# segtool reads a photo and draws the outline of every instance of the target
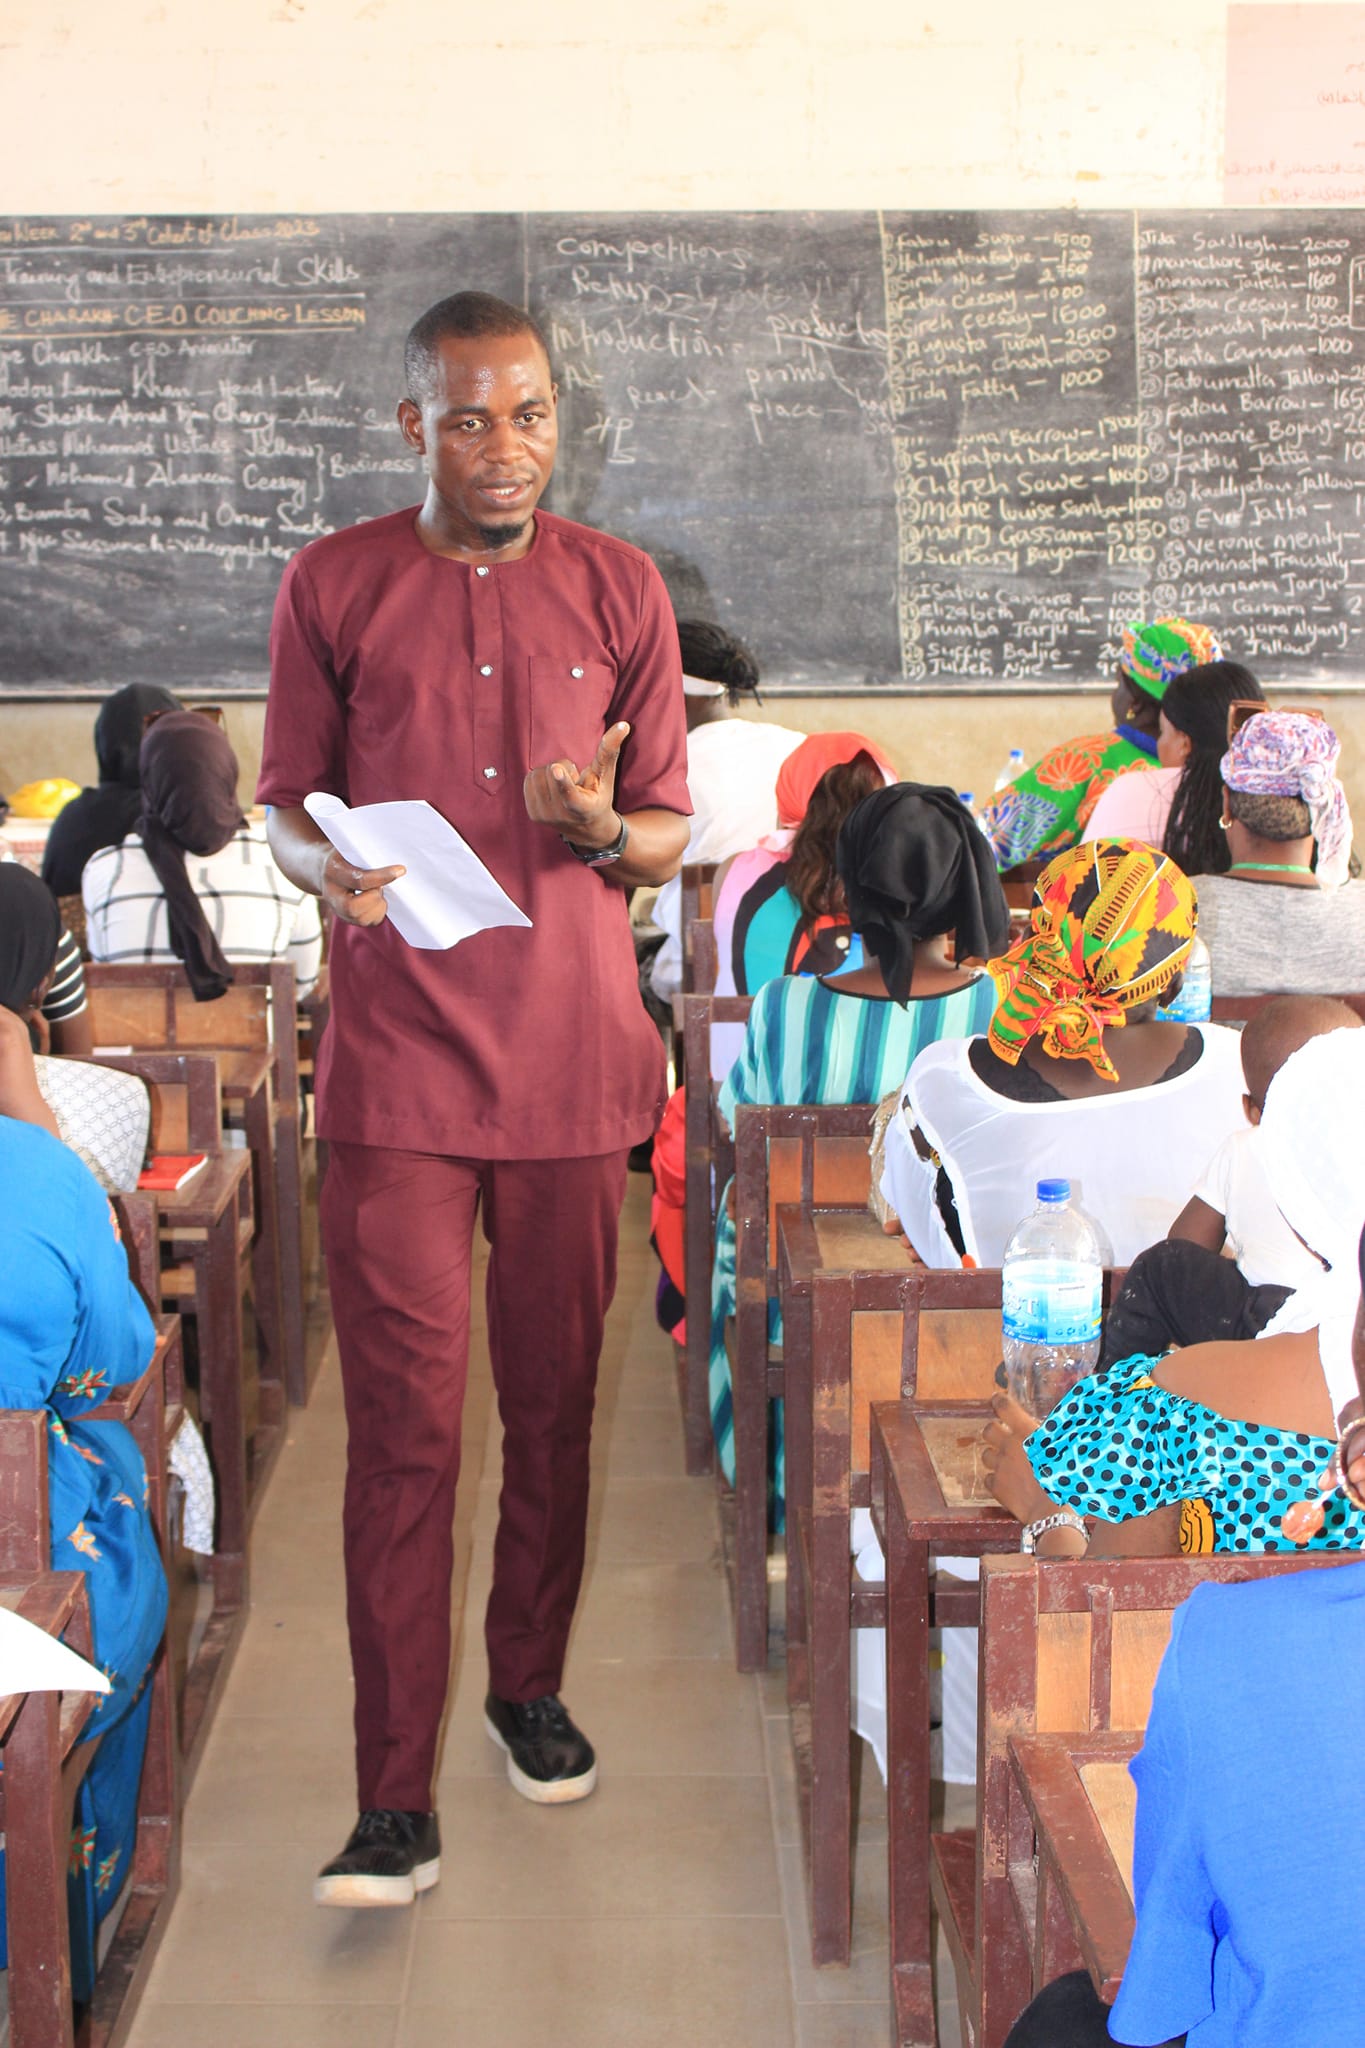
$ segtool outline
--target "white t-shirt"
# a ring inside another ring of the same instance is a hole
[[[1321,1280],[1322,1267],[1288,1226],[1277,1204],[1265,1169],[1257,1129],[1247,1125],[1225,1138],[1192,1193],[1224,1217],[1229,1247],[1243,1276],[1251,1285],[1276,1284],[1297,1290]]]
[[[1036,1181],[1051,1176],[1070,1180],[1075,1201],[1108,1235],[1115,1265],[1128,1266],[1137,1253],[1165,1236],[1216,1148],[1244,1123],[1239,1035],[1226,1027],[1199,1025],[1204,1045],[1196,1064],[1174,1078],[1142,1088],[1082,1100],[1035,1103],[1011,1101],[992,1090],[969,1065],[970,1040],[942,1041],[925,1048],[914,1062],[886,1139],[882,1191],[922,1261],[937,1268],[960,1264],[935,1200],[936,1168],[917,1153],[910,1134],[918,1126],[949,1176],[967,1252],[980,1267],[998,1267],[1013,1229],[1034,1206]]]
[[[808,735],[784,726],[735,718],[714,720],[695,728],[688,736],[688,788],[693,806],[684,864],[721,862],[754,846],[777,827],[775,784],[782,765]],[[677,876],[660,889],[651,914],[654,924],[669,936],[654,961],[651,978],[655,992],[666,1002],[681,986],[681,880]]]
[[[1101,793],[1083,833],[1084,842],[1115,838],[1136,840],[1161,848],[1172,805],[1183,771],[1179,768],[1127,768]]]

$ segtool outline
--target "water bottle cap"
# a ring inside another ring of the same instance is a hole
[[[1069,1181],[1064,1178],[1051,1178],[1038,1181],[1036,1191],[1038,1201],[1054,1204],[1067,1202],[1070,1198],[1071,1190]]]
[[[957,792],[959,800],[965,807],[970,809],[974,802],[974,792],[969,790]]]

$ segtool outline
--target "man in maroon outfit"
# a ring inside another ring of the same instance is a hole
[[[334,910],[331,1023],[318,1060],[319,1131],[331,1148],[321,1210],[350,1434],[343,1530],[356,1709],[359,1825],[315,1886],[322,1904],[404,1905],[440,1875],[432,1777],[449,1676],[453,1511],[467,1355],[472,1234],[479,1206],[491,1249],[487,1287],[489,1341],[504,1437],[503,1486],[486,1632],[490,1677],[485,1720],[518,1791],[542,1804],[584,1798],[595,1785],[595,1755],[557,1696],[583,1562],[594,1385],[630,1148],[654,1130],[665,1094],[661,1046],[640,1005],[623,885],[659,883],[676,872],[688,834],[684,705],[676,626],[649,558],[620,541],[537,510],[556,449],[556,394],[543,337],[523,310],[479,293],[461,293],[434,306],[410,333],[399,425],[427,471],[424,504],[314,541],[289,563],[277,601],[260,799],[271,805],[270,840],[281,867]],[[450,819],[533,923],[479,933],[444,953],[410,948],[387,921],[384,890],[403,870],[359,871],[339,856],[301,806],[309,790],[331,791],[352,806],[420,796]]]

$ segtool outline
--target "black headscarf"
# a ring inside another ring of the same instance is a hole
[[[60,914],[54,896],[38,877],[16,861],[0,862],[0,1005],[21,1017],[26,1014],[39,987],[53,967],[61,934]]]
[[[235,976],[212,933],[186,870],[185,853],[206,857],[223,849],[245,822],[237,800],[238,763],[225,733],[212,721],[195,712],[178,711],[158,719],[146,732],[140,748],[142,807],[137,829],[166,899],[171,947],[184,964],[196,1001],[208,1001],[221,996]]]
[[[179,710],[179,701],[170,690],[151,684],[132,684],[115,691],[102,705],[94,727],[94,742],[99,771],[99,786],[85,789],[61,810],[52,826],[45,851],[42,878],[57,897],[79,894],[83,867],[96,852],[119,843],[137,827],[141,804],[138,762],[145,717],[154,711]]]
[[[989,842],[951,788],[903,782],[867,796],[845,820],[837,842],[836,867],[845,892],[851,924],[878,963],[892,998],[903,1005],[911,992],[914,942],[955,932],[958,957],[988,959],[1004,952],[1009,936],[1009,915]]]

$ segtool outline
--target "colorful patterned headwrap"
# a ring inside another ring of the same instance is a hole
[[[1237,731],[1221,761],[1222,780],[1228,789],[1243,794],[1297,797],[1307,805],[1317,850],[1317,876],[1321,886],[1336,887],[1348,877],[1353,828],[1344,790],[1335,772],[1340,755],[1340,740],[1327,723],[1293,711],[1268,711],[1251,716]]]
[[[1177,617],[1164,617],[1152,622],[1133,621],[1123,628],[1121,669],[1144,691],[1159,702],[1173,679],[1192,668],[1223,659],[1223,649],[1211,629]]]
[[[1156,849],[1134,840],[1101,840],[1061,853],[1044,869],[1035,886],[1030,932],[990,968],[1002,995],[989,1029],[989,1044],[1002,1059],[1014,1066],[1030,1039],[1040,1035],[1044,1051],[1057,1058],[1086,1058],[1101,1078],[1117,1083],[1118,1074],[1103,1046],[1105,1029],[1125,1024],[1125,1013],[1163,991],[1189,954],[1197,919],[1196,893],[1182,870]]]

